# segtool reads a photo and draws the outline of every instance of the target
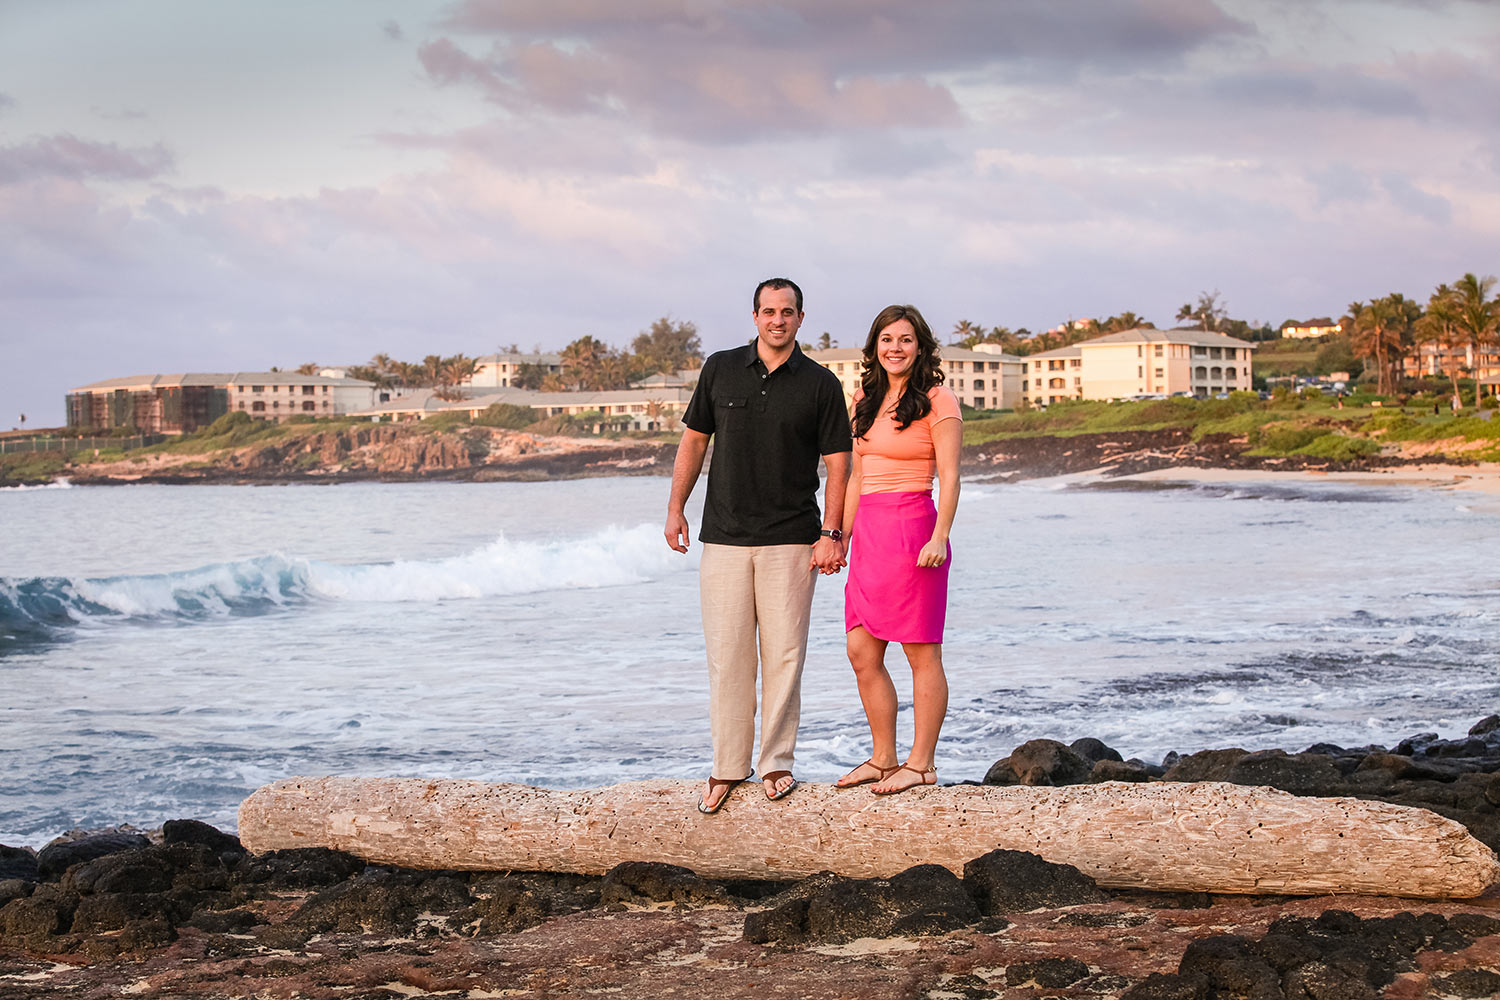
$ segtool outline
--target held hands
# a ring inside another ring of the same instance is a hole
[[[824,536],[819,538],[812,547],[809,571],[816,569],[822,575],[837,575],[846,563],[844,546],[842,542]]]
[[[690,529],[684,514],[680,512],[669,512],[666,522],[664,534],[668,545],[677,552],[687,553],[690,540]]]
[[[937,567],[943,565],[947,557],[947,541],[929,540],[920,550],[917,561],[917,567]]]

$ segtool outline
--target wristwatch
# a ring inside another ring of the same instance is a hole
[[[840,541],[842,538],[842,533],[841,529],[836,528],[834,529],[822,529],[820,532],[821,536],[827,537],[835,541]]]

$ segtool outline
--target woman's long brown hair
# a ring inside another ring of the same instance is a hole
[[[920,312],[913,305],[891,305],[882,310],[873,321],[863,352],[861,387],[863,396],[855,405],[853,425],[854,436],[863,438],[873,424],[890,387],[890,378],[877,357],[877,343],[880,332],[893,323],[905,319],[913,326],[917,341],[917,355],[912,364],[906,386],[896,406],[895,417],[899,431],[930,413],[931,402],[927,395],[930,389],[943,383],[945,376],[941,366],[938,343]]]

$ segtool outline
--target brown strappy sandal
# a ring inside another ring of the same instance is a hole
[[[869,759],[852,769],[843,777],[847,777],[857,771],[862,767],[869,766],[879,772],[879,776],[842,784],[842,778],[835,783],[835,787],[844,789],[857,787],[882,781],[891,774],[899,769],[901,765],[897,765],[889,767],[882,767],[873,763],[873,759]]]
[[[921,770],[903,764],[895,768],[892,773],[901,770],[909,771],[921,777],[922,781],[905,787],[883,791],[872,789],[872,793],[878,795],[888,795],[897,794],[914,787],[936,785],[937,771],[935,766],[927,769]],[[931,775],[931,780],[927,780],[927,775]]]

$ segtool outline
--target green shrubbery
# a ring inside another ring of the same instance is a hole
[[[515,430],[530,426],[538,422],[539,417],[537,411],[531,408],[504,403],[494,403],[479,413],[472,421],[474,425]]]

